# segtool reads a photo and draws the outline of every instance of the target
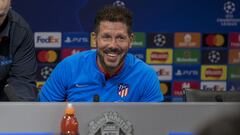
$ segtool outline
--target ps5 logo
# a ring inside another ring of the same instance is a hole
[[[90,122],[89,125],[89,131],[88,135],[133,135],[133,127],[132,123],[128,121],[123,119],[117,112],[106,112],[99,118]]]

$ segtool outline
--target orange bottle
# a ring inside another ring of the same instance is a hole
[[[67,108],[65,110],[65,114],[62,119],[61,124],[61,135],[79,135],[78,132],[78,122],[76,117],[75,116],[75,111],[71,103],[68,103]]]

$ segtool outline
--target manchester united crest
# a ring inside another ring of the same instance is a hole
[[[133,135],[133,126],[131,122],[123,119],[117,112],[106,112],[99,118],[90,122],[89,125],[89,131],[88,135]]]

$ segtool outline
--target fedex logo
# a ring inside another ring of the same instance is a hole
[[[58,43],[59,41],[59,39],[57,37],[51,36],[46,37],[38,36],[37,35],[36,43]]]
[[[59,32],[35,32],[34,35],[35,47],[38,48],[60,48],[61,46],[61,33]]]
[[[172,80],[172,66],[170,65],[151,65],[154,69],[156,72],[158,76],[158,79],[161,80]]]
[[[215,91],[225,91],[226,89],[226,82],[210,81],[212,82],[201,82],[201,88],[202,90]]]

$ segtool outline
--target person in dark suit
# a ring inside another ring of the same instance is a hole
[[[35,86],[35,77],[37,69],[37,63],[35,55],[34,42],[33,34],[27,22],[17,13],[11,8],[11,0],[0,0],[0,101],[34,101],[37,96],[37,90]]]

